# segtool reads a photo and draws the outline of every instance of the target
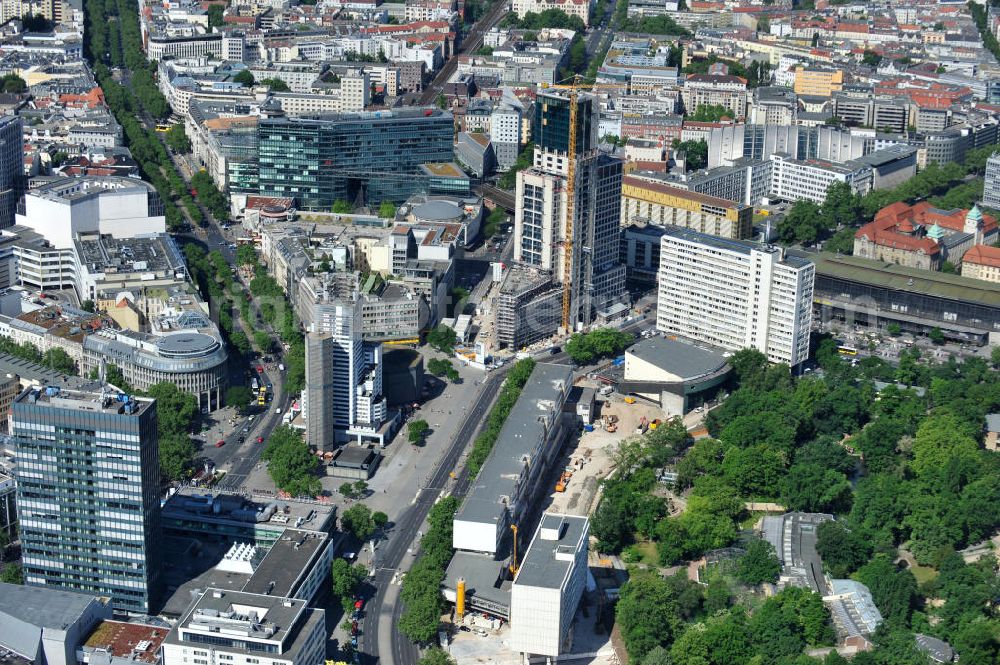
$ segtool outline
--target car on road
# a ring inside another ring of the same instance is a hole
[[[263,374],[264,372],[264,367],[261,365],[257,365],[256,367],[256,371],[259,373]]]
[[[221,439],[216,442],[215,447],[220,448],[224,446],[225,444],[225,439]]]
[[[245,441],[245,437],[241,435],[238,439],[238,443],[242,445]]]
[[[264,441],[263,437],[259,436],[257,438],[257,442],[258,444],[262,444]]]

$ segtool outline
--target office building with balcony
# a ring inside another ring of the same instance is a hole
[[[324,662],[326,646],[325,611],[308,607],[305,600],[210,588],[205,590],[195,599],[176,625],[170,631],[162,645],[163,665],[183,665],[187,663],[230,663],[234,665],[255,665],[263,660],[274,665],[315,665]]]
[[[777,198],[792,202],[802,199],[808,199],[821,204],[825,199],[829,186],[835,182],[847,183],[855,193],[863,196],[872,190],[873,174],[871,166],[857,162],[849,162],[845,164],[836,164],[822,160],[808,159],[804,160],[794,159],[785,154],[775,154],[771,156],[772,166],[771,194]]]
[[[724,239],[686,229],[668,227],[661,240],[657,328],[669,335],[676,335],[733,351],[755,347],[772,361],[795,366],[808,359],[815,267],[806,260],[786,255],[782,248],[744,241]]]
[[[303,279],[299,285],[299,302],[306,328],[306,389],[303,397],[308,445],[322,451],[332,451],[336,445],[349,441],[386,443],[395,431],[397,415],[389,410],[383,392],[381,343],[363,341],[363,300],[360,296],[357,273],[333,273]]]
[[[25,583],[30,586],[42,586],[110,597],[116,612],[143,614],[154,612],[161,571],[159,483],[160,479],[156,406],[153,400],[121,395],[95,384],[92,391],[50,388],[25,390],[13,403],[11,421],[18,462],[16,471],[19,524]]]
[[[402,109],[367,113],[333,114],[294,118],[274,117],[261,119],[258,125],[259,167],[259,191],[260,195],[294,198],[300,208],[329,210],[335,201],[340,200],[378,205],[382,201],[401,203],[413,194],[429,192],[431,176],[421,172],[420,166],[427,163],[447,163],[453,160],[453,119],[450,113],[434,109]]]

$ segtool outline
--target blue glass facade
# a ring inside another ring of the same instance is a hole
[[[536,100],[533,133],[535,144],[544,150],[567,154],[569,147],[570,100],[567,93],[553,92],[539,94]],[[582,154],[596,147],[595,143],[593,98],[588,95],[578,95],[577,104],[576,150],[578,154]]]
[[[294,197],[299,207],[307,209],[328,209],[338,200],[376,205],[383,201],[404,202],[411,194],[429,191],[428,179],[420,174],[419,165],[430,162],[451,162],[453,158],[454,125],[451,114],[440,110],[407,109],[399,110],[302,118],[262,118],[258,130],[259,158],[259,194],[267,196]]]

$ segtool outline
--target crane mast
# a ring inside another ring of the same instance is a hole
[[[566,190],[564,256],[562,307],[562,326],[567,335],[572,332],[572,286],[573,250],[575,190],[576,152],[576,133],[578,110],[577,103],[578,95],[575,85],[570,91],[567,182]]]
[[[568,334],[572,332],[573,320],[573,310],[572,284],[573,280],[574,221],[576,186],[575,178],[576,174],[578,103],[578,94],[580,90],[617,89],[628,89],[626,84],[613,84],[581,83],[579,75],[575,75],[572,82],[568,84],[541,84],[543,89],[556,89],[567,90],[569,97],[569,130],[567,155],[568,159],[565,214],[563,248],[563,261],[562,328]]]

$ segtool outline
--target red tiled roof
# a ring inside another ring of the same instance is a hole
[[[278,206],[286,208],[292,207],[294,199],[286,197],[248,196],[245,209],[262,209],[268,206]]]
[[[930,256],[939,251],[937,243],[927,237],[917,237],[910,235],[918,225],[926,227],[936,224],[954,233],[963,233],[967,210],[939,210],[925,200],[912,206],[908,205],[904,202],[897,202],[885,207],[876,214],[874,221],[861,227],[855,234],[856,238],[867,238],[879,246],[907,249],[911,251],[922,251]],[[989,215],[983,215],[983,230],[988,233],[997,228],[997,220]]]
[[[976,245],[967,251],[962,258],[961,262],[1000,268],[1000,248],[983,245]]]

